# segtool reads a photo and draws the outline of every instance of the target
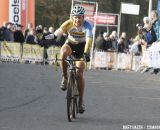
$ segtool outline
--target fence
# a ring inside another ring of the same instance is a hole
[[[155,42],[148,48],[143,50],[142,56],[136,56],[132,54],[121,53],[113,52],[95,52],[95,56],[94,67],[97,68],[103,68],[114,69],[131,70],[135,71],[139,70],[139,69],[144,67],[146,68],[150,67],[155,68],[160,68],[160,42]]]
[[[112,52],[95,52],[94,59],[94,68],[101,68],[114,69],[131,70],[136,71],[140,68],[143,67],[147,67],[160,68],[160,42],[156,42],[152,44],[152,46],[147,49],[143,49],[143,55],[141,56],[136,56],[131,54]],[[7,61],[24,63],[28,62],[33,63],[43,63],[47,61],[49,64],[53,64],[55,59],[55,55],[58,54],[59,57],[60,51],[60,47],[54,46],[50,46],[49,48],[45,49],[45,48],[38,45],[33,45],[25,43],[23,44],[18,43],[14,42],[8,42],[4,41],[0,43],[0,57],[1,61]],[[47,54],[47,58],[45,58],[45,53]]]
[[[4,41],[0,43],[0,57],[1,61],[5,61],[18,62],[24,63],[28,62],[33,63],[42,63],[47,61],[50,65],[51,64],[53,63],[55,59],[55,55],[58,54],[59,56],[60,48],[61,47],[53,46],[52,46],[47,49],[46,50],[47,55],[47,59],[43,58],[45,57],[45,48],[38,45],[33,45],[25,43],[23,44],[18,43],[14,42],[8,42]]]

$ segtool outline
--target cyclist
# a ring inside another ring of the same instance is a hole
[[[77,58],[84,58],[86,62],[89,62],[90,60],[89,54],[92,42],[92,36],[93,38],[92,29],[92,24],[85,20],[84,21],[84,17],[85,9],[81,6],[77,4],[73,7],[73,8],[71,12],[71,18],[66,21],[57,29],[52,37],[56,38],[57,37],[60,35],[64,34],[64,33],[68,35],[68,37],[64,44],[61,48],[60,53],[60,57],[62,60],[60,64],[60,66],[62,70],[62,77],[61,86],[60,86],[62,90],[66,90],[67,86],[67,64],[64,60],[66,57],[72,54]],[[82,113],[85,111],[85,108],[83,103],[84,89],[85,84],[84,81],[83,73],[85,69],[85,62],[81,61],[77,61],[76,64],[77,68],[78,66],[77,73],[77,77],[79,93],[79,112]],[[74,55],[73,53],[74,50]]]

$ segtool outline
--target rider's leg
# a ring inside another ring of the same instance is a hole
[[[62,90],[66,90],[67,86],[67,64],[64,60],[67,56],[71,55],[72,51],[69,45],[65,44],[61,47],[60,54],[60,58],[63,60],[60,62],[60,66],[62,71],[62,77],[61,88]]]
[[[84,109],[82,105],[83,105],[84,91],[85,83],[83,75],[85,68],[85,63],[83,61],[79,61],[77,62],[76,63],[77,68],[78,66],[77,73],[77,78],[79,93],[79,105],[81,109],[81,111],[79,112],[83,113]]]

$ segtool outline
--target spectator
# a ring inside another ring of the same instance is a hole
[[[7,28],[8,22],[4,21],[3,24],[3,25],[0,29],[0,41],[6,41],[7,39],[7,31],[8,29]]]
[[[106,42],[103,36],[103,32],[100,32],[98,36],[95,41],[95,47],[97,51],[105,51],[105,46]]]
[[[148,17],[144,17],[143,19],[144,25],[143,30],[144,28],[144,39],[146,42],[146,47],[150,46],[152,43],[156,41],[156,35],[152,26],[150,19]]]
[[[49,27],[48,31],[45,31],[45,34],[43,31],[43,38],[41,39],[46,40],[45,36],[46,38],[46,36],[54,33],[54,28],[53,27]]]
[[[49,27],[49,33],[52,34],[54,33],[54,29],[51,25],[51,27]]]
[[[159,20],[157,11],[153,10],[151,13],[151,23],[153,27],[153,29],[156,35],[156,40],[158,40],[159,42],[160,38],[160,18]]]
[[[121,53],[125,53],[129,52],[129,45],[128,40],[126,36],[126,33],[124,32],[123,31],[118,41],[118,52]]]
[[[29,35],[29,33],[32,28],[32,23],[28,23],[27,26],[27,27],[24,32],[24,37],[26,40],[27,35]]]
[[[112,50],[112,42],[109,36],[109,34],[110,33],[106,32],[102,34],[104,35],[103,36],[104,38],[106,43],[105,44],[105,50],[110,51]]]
[[[154,10],[151,12],[151,23],[156,36],[156,42],[154,42],[154,45],[159,44],[160,38],[160,20],[158,16],[158,12]],[[152,66],[152,67],[150,70],[152,71],[148,71],[152,74],[156,74],[160,72],[160,68],[157,67],[159,66]],[[160,54],[159,53],[159,49],[157,48],[155,48],[154,53]],[[152,64],[154,62],[152,58],[151,60]]]
[[[38,43],[35,30],[33,29],[31,29],[29,33],[29,36],[28,34],[25,40],[26,43],[33,44],[37,44]]]
[[[55,39],[50,38],[51,34],[52,36],[54,32],[54,28],[53,27],[49,27],[48,33],[44,34],[43,35],[43,39],[42,37],[43,42],[43,46],[46,48],[47,48],[52,45],[57,45],[57,41],[56,43]]]
[[[130,53],[132,53],[134,55],[141,55],[142,52],[141,41],[143,39],[143,35],[142,28],[139,28],[137,25],[138,31],[136,36],[132,41],[133,43],[130,48]]]
[[[48,34],[48,30],[47,27],[44,27],[43,30],[43,35],[44,35]]]
[[[7,37],[6,36],[6,41],[9,41],[14,42],[14,31],[13,33],[14,30],[13,23],[9,22],[7,25],[7,29],[6,33]]]
[[[17,23],[17,28],[15,32],[14,33],[14,41],[17,42],[18,42],[22,44],[24,41],[25,40],[24,37],[22,30],[21,30],[23,26],[18,24]]]
[[[36,32],[37,40],[39,45],[43,46],[43,30],[42,25],[38,25],[36,28]]]
[[[112,31],[110,38],[111,38],[112,44],[112,50],[115,50],[113,51],[117,50],[117,42],[118,38],[117,33],[116,31]]]

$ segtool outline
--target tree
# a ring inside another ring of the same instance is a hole
[[[60,26],[59,25],[67,19],[69,18],[70,11],[71,7],[71,4],[72,0],[36,0],[36,25],[41,24],[46,27],[53,26],[56,28]],[[148,8],[149,0],[129,0],[131,1],[125,0],[93,0],[91,1],[98,2],[99,8],[98,7],[98,12],[113,13],[119,14],[120,10],[120,6],[121,2],[131,3],[140,5],[140,14],[139,16],[131,15],[122,14],[121,28],[121,32],[124,31],[131,37],[135,36],[137,31],[136,26],[137,23],[142,23],[142,21],[143,17],[148,15]],[[153,9],[156,9],[157,4],[157,0],[153,0]]]

